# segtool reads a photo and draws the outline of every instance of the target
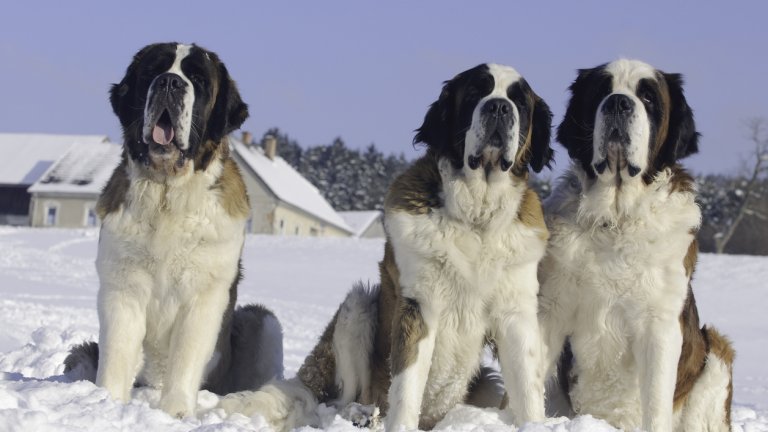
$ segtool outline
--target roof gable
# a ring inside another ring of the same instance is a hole
[[[56,161],[75,143],[104,143],[109,141],[106,135],[63,135],[41,134],[5,133],[0,133],[0,180],[0,184],[17,184],[30,185],[36,182],[51,165]]]
[[[300,209],[329,224],[349,233],[353,231],[322,195],[318,189],[279,156],[269,159],[260,148],[246,146],[234,136],[230,136],[230,142],[235,152],[248,166],[251,170],[269,189],[278,199]]]
[[[122,152],[122,147],[116,144],[108,143],[84,143],[80,142],[72,145],[63,156],[56,161],[28,190],[31,193],[70,193],[98,195],[106,184],[115,168],[119,163]]]
[[[362,211],[346,211],[338,212],[339,214],[352,229],[355,235],[359,237],[374,223],[378,221],[382,216],[382,212],[377,210],[366,210]]]

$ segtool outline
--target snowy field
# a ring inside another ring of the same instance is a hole
[[[98,326],[95,304],[98,282],[93,263],[97,244],[97,230],[16,229],[0,227],[0,431],[255,431],[269,428],[260,417],[228,416],[214,408],[218,397],[203,390],[199,396],[198,417],[178,421],[149,406],[159,398],[157,390],[134,389],[133,400],[126,405],[109,399],[106,392],[87,382],[66,382],[62,362],[71,345],[96,338]],[[244,254],[245,279],[240,287],[239,303],[260,302],[273,309],[284,327],[286,376],[293,376],[354,280],[375,281],[383,244],[381,240],[317,239],[288,237],[248,236]],[[702,321],[713,324],[733,339],[738,354],[735,367],[734,431],[768,431],[768,332],[768,258],[702,255],[697,269],[694,288]],[[504,415],[496,411],[457,406],[436,429],[456,431],[613,431],[609,425],[589,417],[550,419],[546,423],[526,425],[518,429],[504,424]],[[337,416],[332,409],[321,407],[320,412],[325,431],[359,430]]]

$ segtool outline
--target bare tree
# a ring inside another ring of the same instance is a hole
[[[768,171],[768,120],[764,118],[753,118],[747,122],[750,140],[754,145],[753,153],[745,164],[743,175],[743,187],[739,189],[742,198],[731,217],[728,218],[714,235],[716,253],[721,254],[744,218],[750,216],[768,222],[768,216],[757,210],[756,202],[761,198],[760,178]]]

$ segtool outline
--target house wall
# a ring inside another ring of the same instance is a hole
[[[386,237],[384,229],[382,217],[380,216],[372,223],[369,226],[360,236],[360,238],[382,238]]]
[[[30,225],[36,227],[45,227],[49,226],[67,228],[77,228],[91,226],[99,226],[100,222],[97,217],[92,218],[89,226],[88,214],[88,210],[94,211],[94,217],[97,196],[86,197],[49,196],[32,195]],[[48,211],[52,207],[56,208],[56,215],[55,220],[52,225],[47,217]]]
[[[269,192],[258,179],[253,176],[244,176],[251,206],[250,233],[283,235],[349,237],[349,233],[325,223],[303,211],[285,203],[279,201],[273,196]],[[88,226],[87,211],[95,208],[97,197],[38,196],[33,194],[31,209],[31,225],[37,227],[52,226],[66,228],[76,228]],[[56,219],[53,225],[49,224],[47,216],[49,207],[56,207]],[[100,223],[97,218],[94,222],[97,227]]]
[[[239,158],[234,158],[238,163],[245,182],[251,208],[251,213],[248,232],[258,234],[274,234],[273,225],[275,208],[277,207],[278,200],[256,176],[251,173],[250,168],[243,165]]]
[[[274,213],[274,234],[283,235],[313,236],[324,237],[350,237],[349,233],[326,223],[302,211],[284,203],[279,203]]]
[[[349,237],[349,233],[330,225],[315,217],[291,205],[281,201],[277,198],[242,159],[237,154],[233,153],[234,158],[241,170],[247,190],[251,207],[251,215],[248,232],[256,234],[291,235],[308,236],[338,236]]]

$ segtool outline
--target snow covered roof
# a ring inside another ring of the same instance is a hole
[[[36,182],[56,160],[60,158],[74,143],[103,143],[108,141],[108,137],[104,135],[65,135],[10,133],[0,133],[0,184],[23,184],[30,185]]]
[[[338,213],[352,229],[355,235],[359,237],[374,223],[379,220],[382,214],[383,213],[377,210],[371,211],[342,211]]]
[[[119,164],[122,151],[122,146],[108,142],[77,142],[69,147],[65,154],[60,158],[27,190],[31,193],[60,193],[99,194],[109,179],[115,167]]]
[[[260,147],[246,146],[236,137],[230,135],[230,142],[234,150],[278,199],[294,206],[316,217],[321,220],[347,232],[352,233],[353,231],[322,195],[318,189],[279,156],[275,156],[273,160],[268,158]]]

